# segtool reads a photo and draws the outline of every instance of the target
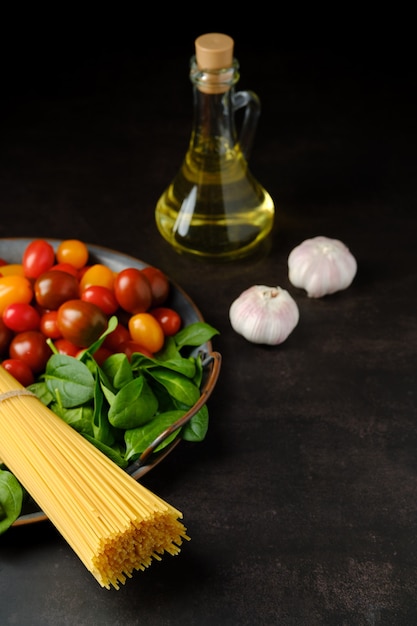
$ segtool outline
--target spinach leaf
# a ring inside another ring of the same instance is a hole
[[[115,396],[110,406],[108,417],[110,424],[117,428],[128,429],[137,427],[149,421],[155,414],[158,408],[158,401],[151,388],[143,376],[139,376],[131,381],[121,389]]]
[[[207,406],[203,404],[203,406],[190,420],[183,428],[181,435],[184,440],[191,442],[199,442],[203,441],[206,435],[208,430],[209,420],[209,416]]]
[[[14,522],[19,516],[21,512],[23,497],[23,490],[19,482],[13,474],[7,470],[0,470],[0,534],[6,531]]]
[[[44,377],[47,388],[57,401],[61,403],[63,407],[70,408],[87,402],[93,398],[94,394],[95,383],[94,376],[86,365],[76,358],[63,354],[53,354],[48,361]]]
[[[140,427],[126,430],[124,436],[126,447],[126,458],[129,462],[135,460],[163,431],[174,423],[184,415],[186,411],[178,410],[158,414],[157,418]],[[155,450],[160,450],[173,440],[178,433],[178,430],[173,433],[161,444]]]
[[[179,373],[171,371],[162,367],[149,370],[149,374],[168,391],[171,396],[176,400],[190,407],[197,402],[200,396],[200,390],[195,384],[186,377]]]
[[[196,322],[187,326],[178,332],[175,336],[175,341],[178,348],[182,348],[184,346],[192,346],[197,347],[210,340],[215,335],[220,333],[210,325],[204,322]]]

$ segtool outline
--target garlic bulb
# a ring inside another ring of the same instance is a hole
[[[243,292],[232,304],[229,311],[229,317],[232,328],[250,342],[259,344],[276,345],[284,342],[296,326],[299,320],[299,312],[297,304],[287,291],[279,287],[270,287],[263,285],[254,285]]]
[[[305,240],[292,250],[288,258],[289,280],[296,287],[306,289],[308,297],[317,298],[345,289],[350,286],[356,274],[357,268],[357,262],[345,244],[339,240],[321,236]]]

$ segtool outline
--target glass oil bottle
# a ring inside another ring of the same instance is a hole
[[[194,105],[194,120],[189,146],[179,172],[160,198],[156,206],[155,217],[158,230],[177,252],[213,259],[230,260],[246,256],[253,252],[272,230],[275,208],[271,196],[255,179],[249,171],[247,159],[252,145],[260,110],[259,98],[251,91],[235,91],[235,85],[239,79],[239,64],[233,56],[234,41],[227,34],[211,33],[197,38],[195,42],[195,54],[190,61],[190,78],[193,85]],[[239,109],[245,109],[239,135],[236,131],[235,112]]]

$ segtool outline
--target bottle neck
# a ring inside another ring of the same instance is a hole
[[[194,106],[194,122],[192,140],[193,147],[205,145],[209,149],[214,149],[221,153],[233,148],[236,142],[236,134],[234,120],[234,108],[233,103],[234,87],[239,79],[239,67],[236,59],[231,67],[218,70],[200,70],[197,66],[195,57],[192,57],[190,68],[190,79],[193,84]]]

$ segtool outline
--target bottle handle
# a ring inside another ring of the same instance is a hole
[[[233,108],[234,112],[245,107],[244,116],[239,137],[239,142],[242,152],[246,159],[248,159],[250,154],[253,143],[261,109],[259,97],[253,91],[238,91],[233,94],[232,99]]]

